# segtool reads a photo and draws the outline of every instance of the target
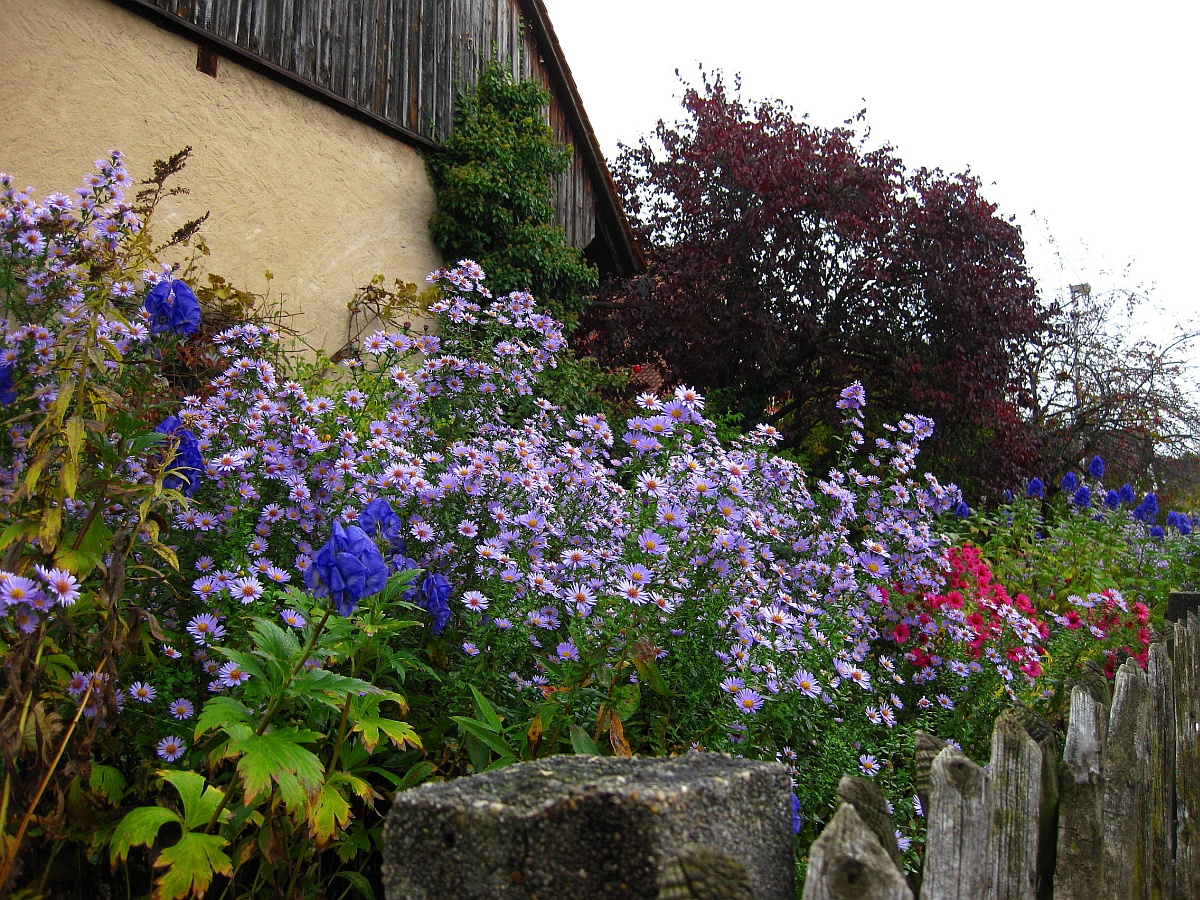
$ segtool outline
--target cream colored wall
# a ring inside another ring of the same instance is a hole
[[[418,283],[442,261],[426,230],[436,202],[420,155],[410,147],[222,56],[216,79],[196,71],[197,45],[107,0],[0,0],[0,169],[41,194],[72,188],[110,148],[123,150],[135,181],[147,177],[153,161],[191,145],[194,154],[178,182],[191,189],[191,196],[171,200],[155,226],[155,236],[164,237],[192,217],[212,211],[203,233],[213,252],[206,266],[247,290],[264,290],[263,269],[272,270],[271,295],[283,298],[291,322],[314,345],[332,352],[344,343],[347,323],[346,301],[376,272]]]

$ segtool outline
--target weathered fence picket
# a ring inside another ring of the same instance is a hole
[[[912,900],[913,896],[902,874],[871,828],[867,826],[851,804],[843,803],[810,849],[808,873],[802,900]]]
[[[1069,720],[1060,763],[1052,729],[1030,710],[1017,706],[998,717],[992,735],[992,756],[986,771],[935,737],[918,732],[915,742],[915,783],[928,818],[921,900],[946,900],[950,898],[1096,900],[1200,900],[1200,619],[1195,610],[1174,604],[1184,621],[1167,622],[1167,641],[1151,645],[1145,670],[1129,659],[1119,668],[1111,700],[1098,670],[1086,672],[1070,689]],[[876,836],[850,802],[845,802],[811,850],[804,898],[910,897],[898,870]]]
[[[931,794],[926,803],[928,829],[926,843],[926,863],[921,891],[921,900],[956,900],[960,897],[983,897],[990,873],[987,867],[988,817],[985,795],[985,775],[982,769],[954,747],[946,746],[934,759],[931,769]]]
[[[1173,648],[1175,700],[1176,843],[1174,865],[1176,897],[1200,897],[1200,764],[1200,649],[1200,620],[1190,612],[1185,622],[1175,622]]]
[[[1108,708],[1081,684],[1072,689],[1068,726],[1061,770],[1058,842],[1054,889],[1057,900],[1095,900],[1103,895],[1103,887],[1102,762],[1108,722]]]

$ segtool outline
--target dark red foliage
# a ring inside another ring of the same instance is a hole
[[[867,152],[851,127],[824,129],[796,119],[782,103],[747,106],[729,95],[719,76],[684,95],[688,122],[655,130],[659,151],[648,140],[624,149],[615,166],[616,178],[652,265],[647,275],[607,287],[581,329],[588,350],[607,364],[644,364],[667,381],[732,392],[749,423],[773,417],[794,445],[814,452],[841,387],[861,379],[876,412],[929,414],[937,424],[937,436],[929,447],[942,473],[977,491],[1012,486],[1032,462],[1032,438],[1009,399],[1012,352],[1041,327],[1035,286],[1027,271],[1019,229],[996,214],[996,207],[981,197],[977,178],[922,169],[909,173],[888,147]]]

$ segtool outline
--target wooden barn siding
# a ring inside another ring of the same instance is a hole
[[[459,92],[475,83],[481,62],[497,55],[509,61],[514,75],[550,83],[533,38],[523,34],[516,0],[148,0],[152,4],[297,75],[382,118],[436,142],[447,134],[453,123],[454,102]],[[577,153],[569,171],[554,183],[555,223],[564,229],[572,246],[585,248],[596,234],[594,190]],[[566,145],[576,143],[561,107],[555,98],[548,115],[555,140]]]

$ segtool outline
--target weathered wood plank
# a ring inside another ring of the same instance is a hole
[[[1176,830],[1175,883],[1176,897],[1200,898],[1200,626],[1194,613],[1188,613],[1186,623],[1176,622],[1174,626],[1174,675],[1176,726],[1175,752],[1176,772]]]
[[[903,876],[876,837],[859,816],[852,805],[843,804],[810,849],[808,870],[803,893],[803,900],[912,900],[912,894]]]
[[[1163,642],[1150,646],[1147,669],[1148,685],[1151,698],[1149,732],[1149,765],[1151,785],[1149,796],[1148,858],[1150,863],[1150,896],[1154,898],[1174,897],[1175,817],[1175,739],[1174,668]]]
[[[990,873],[987,863],[989,818],[985,790],[986,779],[983,770],[954,747],[943,745],[929,766],[929,793],[925,807],[927,823],[926,852],[921,893],[922,900],[951,900],[984,896]]]
[[[1003,714],[997,719],[992,736],[992,754],[987,773],[985,791],[987,800],[989,829],[987,854],[990,870],[986,896],[995,900],[1032,900],[1036,897],[1038,882],[1038,849],[1041,815],[1044,760],[1042,749],[1015,718]]]
[[[1146,858],[1147,794],[1149,787],[1147,750],[1150,698],[1146,674],[1131,660],[1127,660],[1117,674],[1103,764],[1103,817],[1104,833],[1103,878],[1107,896],[1124,900],[1136,900],[1145,896],[1148,889],[1148,862]]]
[[[1103,756],[1108,720],[1108,706],[1098,701],[1083,685],[1076,685],[1071,693],[1068,729],[1065,742],[1061,772],[1057,858],[1054,882],[1055,897],[1059,900],[1096,900],[1103,895],[1103,838],[1102,807],[1103,785]]]

